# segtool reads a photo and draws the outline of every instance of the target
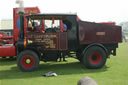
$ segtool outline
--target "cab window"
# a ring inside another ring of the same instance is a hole
[[[53,20],[55,21],[51,20],[45,20],[45,31],[48,32],[59,32],[60,28],[60,20]]]

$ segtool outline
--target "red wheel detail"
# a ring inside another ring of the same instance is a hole
[[[96,52],[92,53],[89,57],[90,62],[93,64],[99,64],[101,62],[102,58],[101,54],[99,52]]]
[[[34,64],[35,63],[34,59],[31,55],[28,55],[24,56],[21,60],[22,65],[26,68],[31,68]],[[27,60],[31,61],[28,63]]]

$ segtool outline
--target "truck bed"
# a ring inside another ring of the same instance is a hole
[[[119,26],[110,25],[106,24],[95,23],[91,22],[79,21],[78,23],[79,27],[79,31],[78,35],[79,33],[79,38],[80,44],[84,44],[95,43],[107,43],[105,44],[110,43],[117,43],[122,41],[122,34],[121,27]]]

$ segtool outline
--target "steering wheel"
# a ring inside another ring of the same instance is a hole
[[[48,28],[48,30],[47,28],[45,32],[49,33],[52,32],[56,32],[56,30],[52,28]]]

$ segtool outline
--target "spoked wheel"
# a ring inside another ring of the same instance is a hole
[[[83,62],[87,68],[99,68],[103,67],[106,62],[106,59],[107,55],[104,49],[98,46],[93,46],[89,48],[88,48],[86,52],[84,53]]]
[[[22,52],[18,55],[17,61],[18,67],[19,67],[21,71],[26,72],[28,72],[33,71],[37,69],[39,64],[39,59],[36,53],[32,51],[27,50]]]

